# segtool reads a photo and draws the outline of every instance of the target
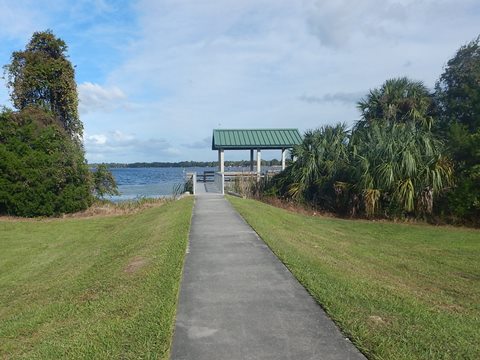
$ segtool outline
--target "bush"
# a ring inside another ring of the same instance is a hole
[[[91,177],[84,156],[83,150],[79,145],[72,141],[68,134],[60,127],[57,118],[51,114],[37,108],[28,108],[16,113],[4,109],[0,114],[0,213],[10,215],[31,217],[56,215],[84,210],[92,204],[91,185]]]
[[[439,121],[436,130],[439,135],[445,139],[448,151],[455,164],[455,185],[451,190],[439,212],[461,222],[474,224],[480,227],[480,85],[480,36],[459,49],[454,57],[448,61],[443,73],[437,83],[435,96],[439,109]]]
[[[119,195],[118,187],[112,173],[109,170],[106,164],[100,164],[98,166],[93,174],[93,190],[96,196],[103,200],[105,195]]]

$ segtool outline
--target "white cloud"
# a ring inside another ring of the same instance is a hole
[[[129,133],[125,133],[119,130],[115,130],[108,133],[94,134],[86,134],[84,137],[84,144],[89,161],[101,161],[105,159],[112,159],[109,161],[120,161],[124,162],[143,161],[161,161],[164,156],[176,156],[182,153],[163,138],[154,138],[142,139],[134,134]]]
[[[316,103],[320,104],[325,103],[333,103],[350,104],[354,104],[360,100],[364,96],[369,92],[364,91],[362,92],[352,92],[348,93],[344,92],[332,93],[328,93],[321,96],[303,94],[303,95],[299,97],[299,100],[308,103]]]
[[[376,0],[353,2],[346,0],[324,1],[318,0],[312,2],[307,7],[308,11],[307,20],[308,26],[311,33],[318,37],[322,44],[326,46],[339,47],[347,47],[353,38],[359,39],[359,35],[368,38],[380,37],[387,38],[390,34],[393,31],[406,21],[407,15],[406,5],[395,1]]]
[[[412,1],[394,1],[368,0],[360,2],[325,0],[296,0],[192,1],[142,0],[137,3],[139,31],[137,40],[129,43],[124,52],[126,60],[109,74],[107,82],[129,89],[129,98],[145,106],[135,111],[135,124],[131,124],[131,114],[116,112],[115,122],[131,130],[145,128],[143,136],[148,137],[151,132],[166,135],[172,144],[181,144],[186,157],[200,160],[215,158],[206,139],[215,127],[299,127],[301,131],[337,121],[351,123],[359,117],[355,104],[371,88],[379,86],[388,78],[406,76],[423,81],[432,87],[442,70],[442,66],[460,45],[474,37],[477,21],[469,7],[474,4],[472,0]],[[452,20],[449,13],[456,14]]]
[[[366,0],[355,2],[344,0],[312,0],[306,2],[306,15],[309,31],[320,40],[322,45],[338,49],[351,49],[358,46],[375,45],[379,52],[369,54],[371,58],[385,55],[381,52],[386,46],[397,45],[406,45],[410,43],[422,43],[427,46],[437,45],[437,42],[448,40],[453,37],[458,39],[458,35],[467,29],[474,30],[473,24],[479,15],[478,1],[473,0]],[[475,37],[476,29],[468,38]],[[424,51],[421,56],[428,56]]]
[[[208,149],[210,148],[212,143],[212,140],[211,136],[209,136],[199,141],[194,141],[190,143],[186,143],[182,144],[182,146],[187,148],[194,149]]]
[[[212,129],[218,127],[298,127],[301,131],[337,121],[352,123],[358,116],[354,102],[371,88],[380,86],[387,78],[404,76],[423,81],[431,88],[442,72],[442,68],[460,46],[478,36],[479,0],[363,0],[358,2],[343,0],[224,0],[220,1],[174,0],[142,0],[124,3],[106,0],[78,0],[73,6],[71,1],[22,0],[14,1],[0,0],[0,8],[7,10],[0,14],[0,38],[27,39],[32,31],[50,27],[67,41],[80,85],[80,107],[87,134],[85,141],[89,160],[103,156],[105,160],[126,161],[151,159],[169,160],[181,157],[194,160],[215,159],[216,154],[208,149]],[[18,48],[18,42],[5,45],[9,52]],[[229,158],[244,157],[245,154],[228,153]],[[3,63],[8,62],[7,51],[3,50]]]
[[[95,83],[87,82],[78,85],[79,98],[80,100],[79,107],[80,113],[84,113],[99,111],[111,111],[119,107],[125,107],[127,97],[121,89],[115,86],[105,87]]]
[[[132,134],[126,134],[120,131],[121,130],[116,130],[111,133],[111,134],[114,141],[120,144],[127,144],[130,142],[135,140],[135,136]]]
[[[102,145],[106,144],[107,139],[106,135],[102,134],[98,134],[90,135],[85,134],[84,139],[85,142],[90,145]]]

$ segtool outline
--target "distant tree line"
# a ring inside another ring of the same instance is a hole
[[[429,91],[422,82],[401,78],[387,80],[381,87],[371,90],[367,96],[357,104],[362,118],[350,129],[343,123],[306,132],[302,143],[293,149],[292,156],[297,159],[283,172],[264,184],[264,195],[277,196],[310,204],[318,208],[344,215],[355,216],[401,218],[408,217],[418,217],[427,219],[480,225],[480,37],[462,47],[447,64],[433,91]]]
[[[108,169],[102,167],[93,174],[89,169],[85,159],[82,141],[83,125],[78,116],[78,97],[74,75],[74,69],[67,56],[67,45],[50,31],[34,33],[25,50],[13,52],[10,63],[4,67],[11,98],[15,111],[4,108],[0,113],[0,214],[23,216],[47,216],[84,210],[93,203],[94,197],[116,192],[116,184]]]
[[[182,161],[178,162],[146,162],[124,163],[104,163],[109,168],[178,168],[201,167],[218,167],[218,162],[214,161]],[[238,161],[224,161],[225,166],[230,167],[250,167],[250,161],[244,160]],[[261,160],[261,166],[281,166],[281,161],[275,159],[270,160]],[[99,165],[98,164],[93,163],[88,166],[95,168]],[[254,165],[256,166],[256,161]]]

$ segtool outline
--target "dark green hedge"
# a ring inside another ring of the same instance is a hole
[[[36,216],[50,216],[74,212],[86,209],[92,202],[90,173],[85,160],[83,149],[73,142],[59,125],[54,116],[47,113],[42,110],[30,108],[16,113],[6,110],[0,114],[0,214],[31,217]]]

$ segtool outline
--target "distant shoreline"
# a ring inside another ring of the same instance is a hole
[[[218,167],[218,161],[208,161],[204,162],[200,161],[181,161],[179,162],[145,162],[123,163],[104,163],[110,168],[177,168],[200,167]],[[239,161],[225,161],[225,167],[246,167],[250,165],[250,162],[246,160]],[[281,162],[276,159],[271,160],[262,160],[262,166],[281,166]],[[101,163],[93,163],[88,166],[92,168],[96,167]]]

